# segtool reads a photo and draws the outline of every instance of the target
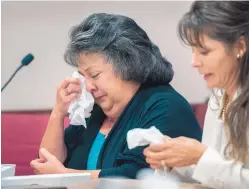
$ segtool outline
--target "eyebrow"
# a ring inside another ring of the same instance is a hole
[[[91,66],[89,67],[84,71],[88,72],[93,68],[98,66]],[[83,77],[84,75],[82,72],[78,70],[78,73],[82,75]]]
[[[93,67],[95,66],[91,66],[89,67],[84,71],[89,72],[89,69],[90,71],[92,67]],[[78,73],[82,75],[83,76],[85,75],[80,71],[78,69]]]
[[[84,71],[88,72],[93,68],[98,66],[91,66],[89,67]]]

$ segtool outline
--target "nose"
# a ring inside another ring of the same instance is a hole
[[[192,55],[192,66],[195,68],[197,68],[201,66],[201,61],[198,56],[197,53],[193,52]]]
[[[95,91],[97,88],[93,81],[91,79],[87,79],[85,80],[86,82],[86,90],[91,93]]]

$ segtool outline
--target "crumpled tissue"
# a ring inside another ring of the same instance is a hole
[[[85,78],[76,71],[72,74],[73,79],[74,78],[79,78],[81,82],[81,86],[82,92],[80,97],[72,101],[70,105],[69,106],[68,110],[70,121],[71,119],[70,124],[75,125],[77,126],[82,125],[86,128],[86,122],[85,118],[87,118],[91,116],[91,112],[93,108],[94,104],[94,99],[91,93],[86,90],[86,85]]]
[[[146,129],[136,128],[128,131],[127,136],[127,140],[128,148],[131,149],[139,146],[143,146],[148,145],[152,143],[156,144],[160,144],[164,143],[165,139],[166,135],[165,137],[155,126],[153,126],[148,129]],[[171,169],[165,165],[164,164],[163,170],[155,170],[155,174],[162,175],[163,171],[165,173],[169,171]],[[170,138],[169,136],[168,138]]]

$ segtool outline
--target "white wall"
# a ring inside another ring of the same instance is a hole
[[[55,94],[57,85],[63,78],[71,75],[73,69],[64,62],[63,55],[67,42],[69,29],[80,22],[90,14],[96,12],[103,12],[121,14],[131,17],[147,32],[149,36],[160,48],[163,54],[172,62],[175,72],[175,76],[172,85],[190,102],[203,102],[209,93],[203,80],[191,66],[191,51],[181,44],[177,36],[176,29],[177,23],[184,12],[189,9],[190,2],[171,1],[165,2],[2,2],[2,63],[1,86],[6,81],[15,69],[19,66],[20,62],[24,55],[30,52],[34,53],[35,59],[28,67],[24,67],[16,76],[7,88],[2,92],[2,110],[21,110],[44,109],[52,108],[55,101]]]

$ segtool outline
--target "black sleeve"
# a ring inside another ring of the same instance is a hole
[[[78,145],[81,141],[79,140],[83,139],[79,136],[81,136],[84,129],[83,126],[80,126],[70,125],[65,129],[64,134],[64,142],[67,149],[67,157],[64,163],[64,166],[67,167],[68,160],[69,160],[74,150]]]

